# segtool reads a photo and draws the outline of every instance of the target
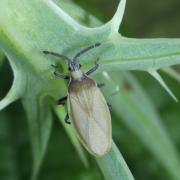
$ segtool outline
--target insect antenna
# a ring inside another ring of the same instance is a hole
[[[44,54],[48,54],[51,55],[62,58],[63,59],[69,62],[71,61],[71,59],[64,55],[57,53],[49,51],[45,51],[47,50],[43,51]]]
[[[95,44],[90,46],[84,49],[83,49],[76,54],[73,59],[73,61],[77,61],[75,60],[83,54],[91,49],[92,49],[101,45],[101,43],[97,43]]]

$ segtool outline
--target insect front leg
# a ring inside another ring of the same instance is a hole
[[[69,118],[69,117],[68,113],[65,118],[65,122],[68,124],[71,124],[71,122]]]
[[[100,83],[96,85],[98,86],[96,87],[101,88],[105,86],[105,84],[104,83]]]
[[[59,99],[58,98],[57,103],[59,105],[64,105],[67,99],[67,96],[64,97]]]
[[[98,58],[95,62],[95,66],[88,71],[87,70],[86,75],[90,75],[91,74],[98,69],[99,65],[97,62],[99,60]]]
[[[62,79],[69,80],[70,78],[71,77],[58,73],[60,72],[57,72],[56,68],[58,68],[54,65],[50,65],[55,68],[54,75]]]

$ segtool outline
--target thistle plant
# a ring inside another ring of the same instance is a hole
[[[137,137],[159,163],[168,173],[172,179],[180,179],[180,159],[177,150],[172,142],[152,101],[136,79],[131,73],[130,70],[144,71],[153,76],[162,86],[173,99],[178,100],[163,80],[159,74],[159,70],[162,70],[179,80],[179,75],[170,66],[180,64],[180,39],[159,38],[155,39],[138,39],[125,37],[120,34],[120,29],[125,9],[126,0],[121,0],[114,15],[110,21],[104,24],[72,2],[59,0],[53,1],[49,0],[39,1],[33,0],[29,1],[23,0],[20,2],[17,0],[0,0],[0,59],[6,56],[13,72],[13,83],[8,93],[0,102],[0,110],[4,111],[7,106],[15,101],[20,100],[22,103],[26,117],[30,141],[33,161],[31,175],[31,180],[37,179],[46,152],[54,118],[53,114],[54,112],[65,130],[67,134],[75,149],[74,156],[78,155],[86,167],[88,164],[88,155],[81,145],[76,136],[74,129],[65,123],[66,108],[62,106],[56,106],[56,100],[61,97],[67,94],[67,83],[53,76],[53,69],[50,64],[56,64],[61,72],[67,74],[68,72],[66,64],[61,61],[57,58],[46,56],[42,53],[46,49],[73,57],[76,52],[82,48],[98,42],[102,43],[101,47],[85,54],[79,60],[83,66],[83,69],[86,70],[93,65],[95,60],[99,58],[98,62],[100,67],[94,77],[99,82],[104,82],[106,86],[103,90],[104,95],[113,106],[112,115],[112,121],[122,121]],[[110,180],[130,180],[134,178],[123,157],[120,152],[122,148],[113,143],[111,150],[105,155],[99,158],[94,157],[105,179]],[[89,25],[94,28],[86,26],[86,19],[88,15]]]

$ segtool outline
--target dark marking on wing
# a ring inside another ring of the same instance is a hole
[[[69,85],[68,92],[71,93],[76,93],[74,94],[81,92],[83,90],[88,90],[95,86],[97,86],[95,82],[95,81],[90,78],[86,76],[82,76],[84,77],[80,80],[71,80]]]

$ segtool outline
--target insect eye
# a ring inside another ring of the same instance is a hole
[[[83,65],[79,64],[79,68],[83,67],[81,66]]]
[[[68,70],[71,71],[71,68],[69,66]]]

